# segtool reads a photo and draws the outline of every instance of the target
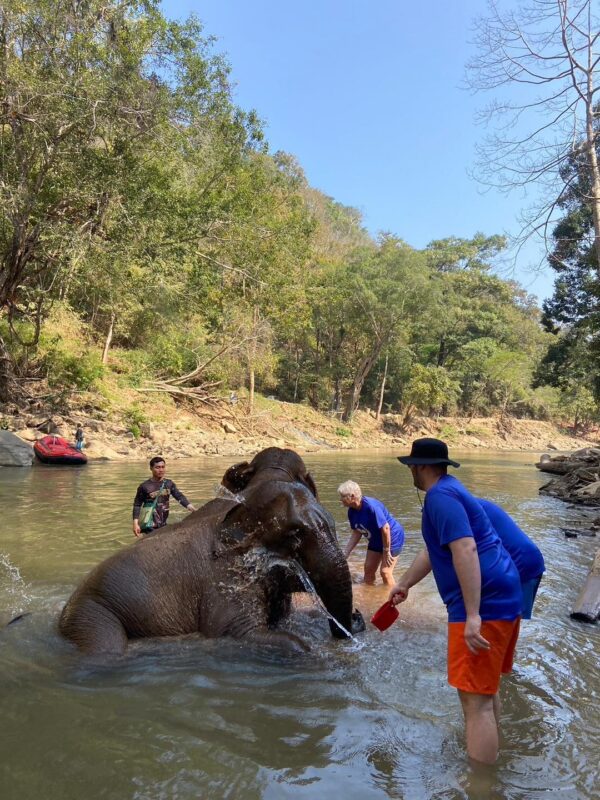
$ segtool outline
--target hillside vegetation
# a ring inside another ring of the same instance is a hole
[[[558,327],[547,311],[545,328],[536,301],[514,282],[500,278],[493,269],[507,244],[501,236],[476,233],[469,240],[448,236],[419,251],[391,232],[374,239],[364,230],[360,214],[310,186],[293,155],[270,152],[257,114],[234,106],[227,64],[195,18],[183,23],[166,20],[155,2],[8,0],[0,11],[1,56],[0,155],[2,166],[0,202],[0,408],[6,427],[27,427],[42,416],[81,414],[87,420],[112,420],[138,442],[149,424],[201,414],[205,430],[229,425],[254,437],[261,413],[277,429],[277,405],[261,406],[254,392],[330,418],[337,444],[355,437],[356,411],[369,408],[381,428],[383,415],[392,415],[399,435],[413,431],[422,417],[457,416],[471,426],[477,417],[496,416],[507,431],[511,418],[553,421],[583,432],[599,418],[592,373],[586,366],[586,344]]]

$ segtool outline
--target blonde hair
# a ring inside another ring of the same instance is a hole
[[[353,496],[358,499],[362,498],[362,491],[360,486],[356,482],[349,480],[343,483],[339,486],[337,491],[341,497],[346,497]]]

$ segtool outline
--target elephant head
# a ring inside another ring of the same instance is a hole
[[[227,470],[222,479],[222,485],[232,493],[237,494],[244,491],[251,483],[259,484],[272,479],[289,481],[301,483],[308,488],[318,501],[318,495],[316,486],[301,457],[293,450],[274,447],[269,447],[257,454],[250,463],[242,462],[234,465]],[[273,476],[272,473],[280,473]]]
[[[342,631],[362,630],[362,619],[358,613],[352,615],[352,584],[349,568],[337,540],[333,517],[318,503],[316,486],[301,457],[292,450],[273,447],[264,450],[251,461],[233,465],[224,475],[222,483],[239,501],[222,522],[218,535],[224,554],[231,548],[238,550],[263,547],[291,566],[287,569],[279,562],[270,577],[270,602],[273,608],[280,608],[282,616],[287,607],[284,599],[293,591],[307,591],[300,574],[293,572],[294,561],[300,565],[312,583],[328,612],[343,628],[330,619],[331,634],[341,639],[347,635]]]

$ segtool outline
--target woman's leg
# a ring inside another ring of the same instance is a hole
[[[393,571],[398,559],[397,556],[392,558],[391,566],[387,567],[383,566],[383,553],[382,556],[380,572],[384,584],[391,587],[396,584],[393,577]]]
[[[367,552],[364,564],[364,582],[367,584],[374,585],[376,581],[376,574],[382,559],[382,554],[383,553],[368,549]]]

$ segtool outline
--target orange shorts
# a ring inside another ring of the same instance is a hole
[[[478,694],[493,695],[499,690],[500,676],[511,672],[516,644],[519,635],[520,617],[515,620],[482,621],[481,634],[490,644],[490,650],[482,650],[475,654],[471,653],[467,647],[464,637],[465,622],[448,622],[448,681],[451,686],[463,691]]]

